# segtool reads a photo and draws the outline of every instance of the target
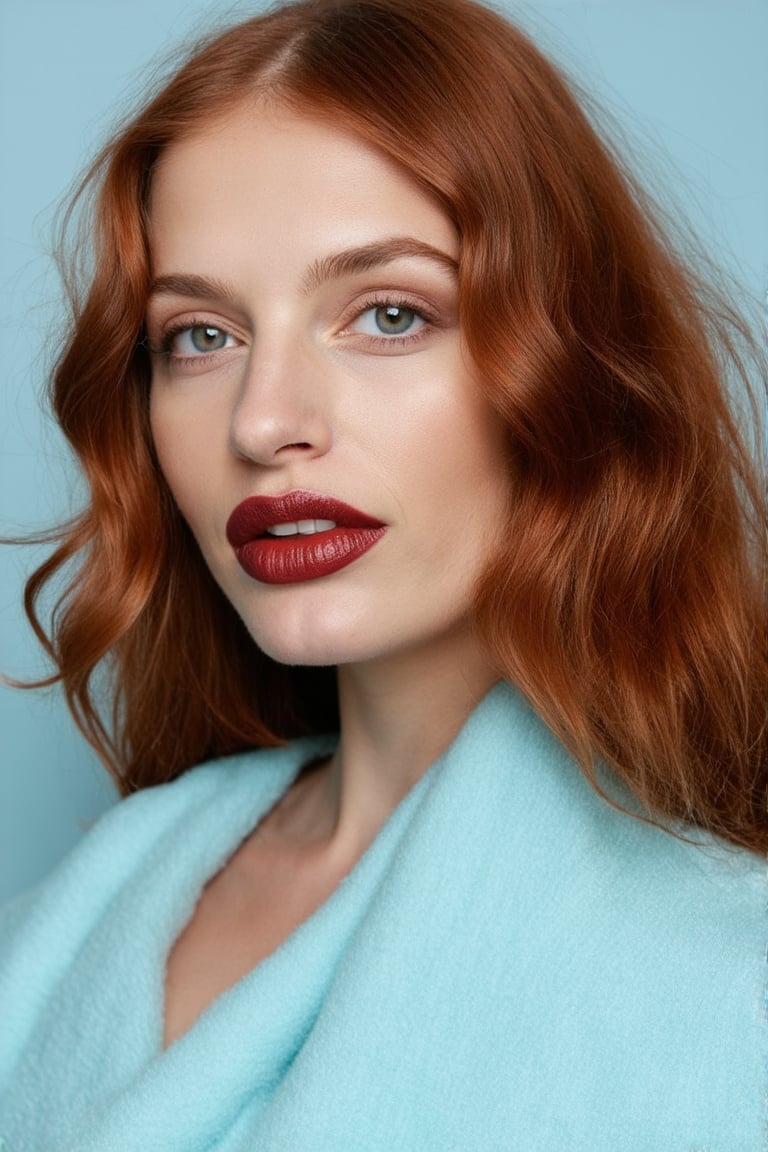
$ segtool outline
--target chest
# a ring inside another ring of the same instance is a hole
[[[267,843],[246,846],[205,886],[191,918],[168,954],[165,977],[164,1044],[166,1048],[187,1031],[217,997],[234,985],[274,951],[329,898],[351,866],[350,862],[339,863],[321,860],[316,852],[305,848],[288,848]]]

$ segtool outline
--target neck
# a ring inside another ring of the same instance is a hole
[[[455,636],[438,653],[432,646],[428,654],[412,653],[366,665],[344,666],[338,670],[341,725],[340,743],[317,799],[329,838],[338,852],[356,854],[364,849],[400,801],[454,738],[465,720],[498,677],[482,655],[469,632],[461,638],[458,652]]]

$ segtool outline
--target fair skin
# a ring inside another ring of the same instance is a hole
[[[496,679],[468,625],[473,589],[504,523],[508,486],[503,424],[479,391],[463,349],[456,280],[459,240],[446,214],[407,174],[362,140],[308,116],[251,103],[169,147],[156,168],[150,206],[150,235],[155,285],[147,310],[148,341],[153,351],[152,430],[162,470],[214,576],[259,646],[278,661],[338,666],[342,735],[333,759],[306,772],[206,887],[190,923],[170,953],[167,972],[165,1042],[176,1040],[215,997],[268,954],[324,901],[359,859],[393,809],[454,736],[469,712]],[[377,520],[386,530],[370,550],[336,573],[285,584],[262,583],[243,570],[225,533],[229,515],[246,497],[281,495],[299,490],[331,495]]]

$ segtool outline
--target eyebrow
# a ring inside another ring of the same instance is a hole
[[[167,275],[155,278],[150,287],[149,296],[172,295],[210,297],[224,300],[228,302],[234,302],[235,296],[232,290],[225,282],[218,279],[191,274],[179,274]]]
[[[367,271],[402,258],[417,257],[439,263],[454,275],[458,272],[458,262],[446,253],[424,242],[408,237],[393,237],[366,245],[345,249],[317,260],[310,266],[302,281],[302,291],[308,294],[327,281]]]
[[[458,261],[439,249],[410,237],[393,237],[366,245],[347,248],[314,261],[302,278],[301,293],[309,294],[327,281],[370,270],[402,258],[418,258],[427,259],[440,264],[455,276],[458,270]],[[227,283],[218,279],[191,274],[178,273],[157,277],[150,286],[150,296],[173,295],[217,298],[232,303],[236,302],[235,293]]]

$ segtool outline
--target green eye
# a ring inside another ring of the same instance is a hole
[[[380,332],[386,335],[400,335],[406,333],[413,324],[416,318],[416,314],[414,310],[407,307],[395,305],[388,305],[375,308],[375,323]]]
[[[186,359],[191,359],[235,346],[238,342],[228,331],[216,325],[206,324],[191,324],[180,326],[168,332],[162,341],[162,351],[179,361]]]
[[[391,301],[373,301],[359,313],[352,326],[352,330],[379,341],[384,348],[386,341],[381,338],[413,337],[428,325],[428,321],[417,309],[395,299]]]
[[[196,352],[205,353],[217,350],[226,346],[228,334],[218,327],[198,325],[187,330],[189,342]]]

